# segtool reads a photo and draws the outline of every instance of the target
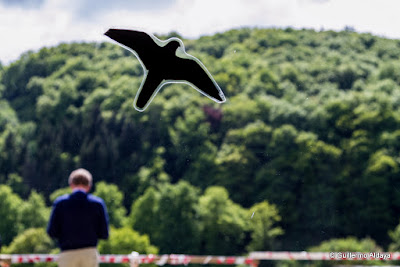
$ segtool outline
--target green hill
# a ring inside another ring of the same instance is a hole
[[[399,223],[400,203],[400,111],[400,41],[347,31],[337,32],[331,31],[317,32],[310,30],[242,28],[193,40],[184,40],[187,52],[199,58],[213,75],[227,97],[227,103],[216,104],[187,85],[169,85],[162,89],[145,112],[139,113],[131,106],[142,79],[143,70],[133,54],[112,43],[83,43],[65,44],[22,55],[19,60],[1,68],[0,135],[0,183],[11,185],[18,194],[25,197],[32,188],[47,196],[55,190],[66,185],[66,178],[75,167],[81,166],[90,170],[96,179],[116,184],[124,192],[126,208],[150,187],[183,180],[203,190],[212,185],[224,186],[232,200],[246,208],[266,200],[278,207],[284,233],[279,240],[280,247],[286,249],[304,249],[328,239],[352,235],[359,238],[370,237],[385,247],[390,241],[387,233]]]

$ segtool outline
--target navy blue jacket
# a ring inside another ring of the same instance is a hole
[[[53,209],[47,229],[47,233],[53,238],[57,239],[60,247],[62,251],[73,249],[77,249],[97,246],[98,239],[108,239],[109,230],[109,223],[106,206],[101,198],[91,195],[79,190],[78,190],[69,195],[64,195],[56,199],[53,205]]]

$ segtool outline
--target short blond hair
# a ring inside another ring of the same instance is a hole
[[[70,173],[69,180],[68,180],[70,185],[75,185],[92,186],[92,177],[91,173],[87,170],[82,168],[79,168]]]

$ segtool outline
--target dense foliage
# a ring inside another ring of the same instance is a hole
[[[56,190],[66,186],[66,178],[73,169],[81,166],[90,170],[98,183],[95,192],[104,197],[111,209],[111,220],[120,236],[136,236],[132,229],[150,238],[150,242],[163,253],[184,253],[239,254],[249,250],[277,249],[302,250],[328,239],[352,236],[361,239],[369,237],[386,249],[393,240],[393,248],[399,247],[398,228],[400,205],[400,129],[400,41],[347,31],[343,32],[283,29],[252,29],[242,28],[193,40],[184,40],[187,52],[201,59],[227,96],[227,103],[216,104],[188,86],[180,84],[168,85],[162,89],[145,112],[137,112],[132,105],[144,72],[134,55],[112,43],[85,43],[65,44],[24,54],[21,58],[0,70],[0,183],[8,186],[0,186],[0,215],[0,233],[7,244],[34,219],[33,228],[42,227],[49,208],[42,204],[42,194],[47,198]],[[40,213],[32,218],[32,205],[40,205]],[[108,251],[116,251],[113,242],[101,246]],[[66,190],[54,192],[52,199]],[[27,215],[19,215],[22,209]],[[25,200],[32,204],[22,205]]]

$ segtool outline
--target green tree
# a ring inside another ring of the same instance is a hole
[[[150,241],[147,235],[140,235],[139,233],[128,227],[118,228],[111,227],[110,231],[110,235],[108,240],[100,240],[98,247],[100,254],[130,254],[134,251],[143,254],[158,254],[158,248],[150,244]],[[102,265],[111,267],[116,265],[114,264],[102,264]],[[128,266],[125,264],[116,264],[119,266]]]
[[[143,234],[147,234],[152,241],[159,239],[158,235],[161,234],[156,230],[159,225],[158,221],[159,221],[158,213],[160,200],[160,194],[154,187],[149,187],[142,196],[141,196],[133,202],[131,207],[131,211],[129,215],[129,225],[133,227],[136,230]]]
[[[118,228],[111,227],[110,231],[110,235],[108,240],[101,240],[99,243],[99,252],[102,254],[129,254],[134,251],[138,252],[141,254],[157,254],[158,250],[155,246],[151,245],[149,237],[146,235],[140,235],[139,233],[128,227]]]
[[[108,184],[104,182],[98,182],[95,186],[96,189],[93,194],[103,199],[106,205],[108,214],[109,216],[110,224],[116,227],[120,227],[125,224],[126,214],[126,210],[123,205],[123,201],[124,195],[115,184]]]
[[[251,98],[244,94],[240,94],[231,98],[229,104],[222,107],[223,113],[222,127],[226,129],[230,129],[241,128],[245,127],[246,125],[254,121],[255,118],[260,117],[260,109],[257,104],[257,101]],[[262,114],[266,117],[268,116],[268,110],[264,109],[262,110],[266,113]]]
[[[246,234],[248,230],[247,212],[240,206],[232,202],[229,198],[226,188],[214,186],[207,189],[204,194],[199,200],[199,220],[202,228],[201,235],[202,243],[203,245],[201,253],[216,255],[237,254],[244,250]]]
[[[392,242],[390,243],[389,247],[389,251],[394,251],[392,252],[399,251],[400,249],[400,224],[398,224],[395,228],[394,230],[390,230],[388,233],[389,236]]]
[[[6,185],[10,186],[13,191],[20,196],[25,196],[27,195],[29,191],[29,187],[28,186],[24,181],[24,180],[19,174],[15,173],[10,173],[6,182]]]
[[[198,201],[198,189],[183,180],[175,185],[167,184],[157,191],[151,187],[145,192],[145,194],[133,203],[130,218],[134,229],[137,229],[140,233],[147,234],[155,245],[160,248],[160,253],[176,253],[176,251],[183,253],[197,253],[199,246],[199,225],[196,216],[196,208]]]
[[[11,243],[5,250],[6,253],[13,254],[46,254],[50,253],[56,249],[55,244],[47,234],[45,228],[29,228],[17,236],[15,238]]]
[[[380,150],[371,155],[366,171],[364,175],[362,184],[360,186],[365,188],[374,189],[372,190],[364,189],[363,200],[363,206],[364,210],[360,213],[360,219],[364,221],[363,225],[358,227],[367,228],[363,231],[366,232],[371,233],[370,236],[381,243],[388,243],[387,229],[393,228],[392,217],[396,215],[391,207],[397,204],[389,202],[395,197],[396,193],[393,194],[391,188],[395,183],[399,174],[399,165],[393,157],[389,156],[385,150]],[[384,194],[388,197],[383,198]],[[374,214],[374,216],[369,215]]]
[[[267,148],[268,144],[271,140],[271,128],[261,121],[250,123],[244,128],[230,130],[226,135],[225,139],[218,152],[215,162],[218,168],[218,172],[215,178],[219,185],[226,187],[231,194],[234,201],[248,207],[252,205],[256,196],[253,191],[255,172],[262,166],[269,162],[269,158]]]
[[[173,146],[169,149],[170,151],[166,156],[173,158],[175,163],[171,172],[172,178],[177,177],[181,177],[185,180],[196,186],[205,187],[204,176],[209,174],[211,177],[214,168],[213,159],[216,155],[216,150],[211,140],[213,139],[211,128],[212,123],[207,118],[206,112],[202,108],[187,106],[182,115],[178,117],[172,127],[169,127],[169,135]],[[193,131],[198,134],[193,135]]]
[[[4,244],[8,245],[18,233],[21,229],[20,218],[21,213],[20,212],[20,208],[23,202],[21,198],[13,192],[9,186],[4,185],[0,185],[0,231]]]
[[[23,229],[34,228],[45,228],[49,219],[50,213],[50,209],[46,206],[45,201],[43,196],[39,194],[34,190],[32,190],[30,195],[28,199],[21,204],[20,210],[20,214],[21,218],[20,220]]]
[[[14,238],[10,245],[4,249],[4,253],[9,254],[55,254],[59,252],[54,243],[51,239],[47,234],[45,228],[29,228]],[[21,266],[19,267],[28,266],[34,266],[53,267],[58,265],[54,263],[38,263],[36,264],[17,264],[14,266]]]
[[[251,216],[249,221],[251,236],[251,242],[248,244],[247,249],[249,251],[254,251],[273,250],[275,243],[275,239],[280,236],[284,233],[283,229],[276,225],[280,222],[281,218],[275,205],[271,205],[266,201],[256,204],[248,209],[248,216]]]
[[[147,188],[151,187],[160,188],[166,184],[170,182],[171,178],[165,171],[165,159],[162,157],[165,152],[165,148],[161,147],[156,150],[155,158],[149,163],[149,166],[141,166],[135,178],[137,181],[135,191],[137,192],[132,196],[140,196],[145,192]]]
[[[173,253],[177,251],[184,253],[195,253],[198,251],[199,243],[199,227],[196,216],[196,206],[198,202],[199,193],[197,188],[192,186],[187,182],[181,181],[174,185],[167,185],[160,189],[159,208],[157,214],[159,225],[158,230],[158,238],[153,241],[160,249],[160,253]]]

